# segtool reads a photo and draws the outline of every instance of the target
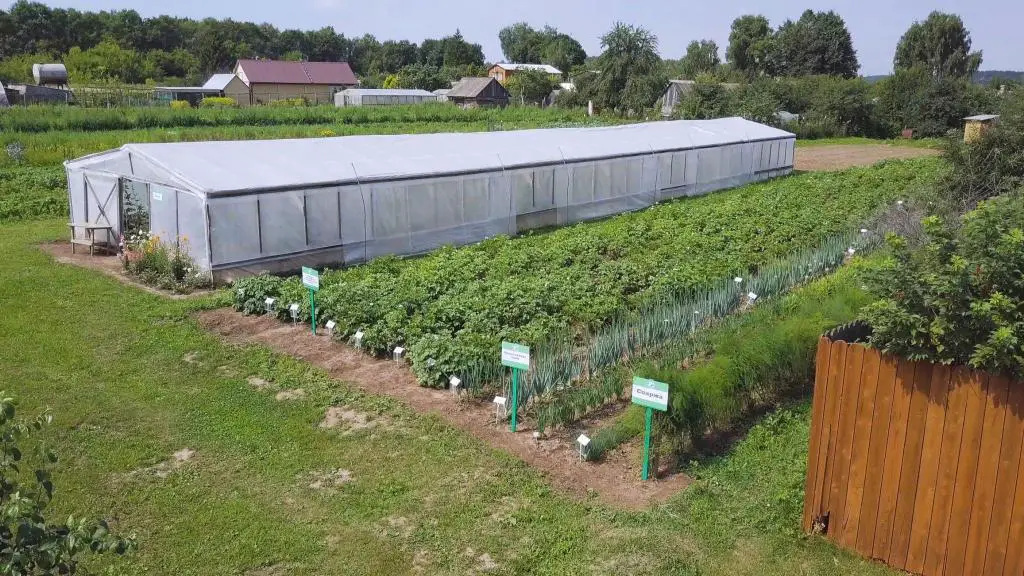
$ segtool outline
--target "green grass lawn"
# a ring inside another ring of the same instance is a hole
[[[0,386],[18,399],[23,416],[49,406],[56,417],[47,435],[61,456],[53,519],[72,513],[109,516],[120,531],[137,533],[140,550],[129,558],[92,560],[89,567],[110,574],[241,574],[266,566],[276,567],[260,574],[466,574],[489,568],[500,574],[705,574],[709,575],[886,574],[886,570],[843,553],[822,540],[798,535],[809,416],[805,403],[772,416],[725,457],[691,470],[700,481],[668,503],[640,513],[611,510],[594,499],[578,503],[553,490],[532,469],[431,417],[420,416],[390,399],[365,395],[304,364],[260,349],[229,347],[197,326],[190,313],[217,300],[171,301],[130,288],[98,273],[55,264],[33,246],[63,234],[63,220],[0,225],[0,299],[7,304],[0,318]],[[378,426],[350,432],[323,431],[316,426],[331,403],[371,416]],[[249,376],[259,376],[283,388],[304,388],[307,398],[284,403],[246,383]],[[187,446],[196,456],[163,479],[147,470]],[[354,481],[331,491],[310,489],[318,474],[340,469],[349,471]]]

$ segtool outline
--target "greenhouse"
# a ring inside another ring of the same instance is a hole
[[[790,173],[793,165],[795,135],[737,117],[713,120],[657,122],[606,127],[566,128],[499,132],[364,136],[305,139],[134,144],[66,162],[71,221],[109,226],[114,242],[123,234],[150,233],[185,246],[199,266],[220,281],[264,271],[287,272],[306,266],[354,264],[388,254],[407,255],[421,253],[449,244],[458,245],[541,227],[559,226],[644,208],[660,201],[702,194]]]
[[[438,101],[437,95],[428,91],[416,89],[370,89],[352,88],[335,93],[334,102],[337,107],[356,106],[382,106],[420,104]]]

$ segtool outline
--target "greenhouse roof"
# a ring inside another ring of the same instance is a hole
[[[540,129],[498,132],[355,136],[324,138],[132,144],[65,163],[69,169],[91,169],[118,173],[130,165],[132,172],[123,175],[145,173],[148,179],[210,196],[260,190],[286,189],[441,176],[568,162],[575,162],[756,141],[795,138],[788,132],[737,117],[711,120],[669,121],[602,127]]]

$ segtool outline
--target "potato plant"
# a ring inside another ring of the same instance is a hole
[[[933,181],[939,165],[934,159],[887,163],[835,173],[811,173],[665,204],[608,219],[515,238],[497,237],[462,248],[445,247],[419,259],[382,258],[364,266],[329,273],[322,279],[318,319],[337,321],[336,336],[345,340],[358,330],[364,333],[363,344],[369,352],[384,356],[399,345],[411,350],[413,368],[422,383],[432,386],[496,353],[502,339],[536,345],[552,338],[581,340],[626,311],[642,309],[665,298],[699,291],[720,278],[751,275],[761,266],[795,252],[815,247],[825,239],[857,227],[881,205],[901,197],[908,187]],[[243,310],[266,278],[240,280],[246,296],[236,299],[236,307]],[[301,290],[299,277],[283,280],[278,293],[298,295]],[[430,346],[429,355],[418,348]]]

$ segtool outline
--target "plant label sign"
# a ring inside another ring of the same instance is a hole
[[[632,402],[639,405],[661,411],[667,411],[668,403],[669,389],[668,384],[634,376],[632,387]]]
[[[524,370],[528,370],[530,362],[530,352],[529,347],[518,344],[506,342],[502,342],[501,357],[502,365],[515,369]]]
[[[320,281],[319,272],[312,268],[302,267],[302,280],[303,286],[311,290],[318,291],[320,286]]]

